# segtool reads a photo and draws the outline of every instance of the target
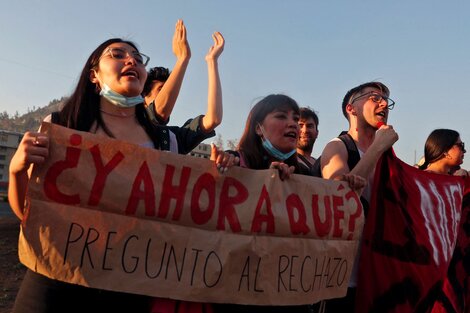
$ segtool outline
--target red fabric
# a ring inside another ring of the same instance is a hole
[[[152,301],[150,313],[213,313],[213,310],[211,304],[192,302],[175,300],[162,298],[154,298]]]
[[[461,219],[458,231],[457,242],[441,291],[432,310],[433,313],[470,313],[470,178],[466,177],[466,189],[462,209]]]
[[[462,178],[423,172],[406,164],[398,159],[389,150],[379,162],[376,171],[376,184],[373,188],[373,193],[363,235],[356,300],[356,312],[393,312],[397,313],[418,312],[430,312],[442,288],[457,240],[464,189],[464,182]]]

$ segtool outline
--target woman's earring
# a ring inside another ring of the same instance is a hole
[[[98,83],[95,83],[95,93],[98,94],[101,92],[101,89]]]

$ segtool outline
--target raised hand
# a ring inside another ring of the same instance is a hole
[[[172,44],[173,48],[173,52],[178,59],[185,60],[189,60],[191,56],[191,52],[188,41],[187,40],[186,32],[186,28],[182,20],[178,20],[175,26],[175,32],[173,38]]]
[[[378,147],[379,151],[383,152],[389,149],[399,138],[398,134],[395,131],[391,125],[382,125],[376,132],[374,140],[373,145],[376,145]]]
[[[216,60],[220,56],[223,51],[225,42],[224,38],[220,32],[215,32],[211,35],[214,41],[214,43],[210,48],[205,58],[206,60],[207,61],[212,60]]]

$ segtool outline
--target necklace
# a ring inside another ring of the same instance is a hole
[[[101,109],[100,108],[100,112],[104,113],[104,114],[120,118],[126,118],[133,117],[137,114],[134,113],[130,115],[127,115],[122,112],[119,114],[107,112]]]

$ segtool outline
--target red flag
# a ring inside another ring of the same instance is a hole
[[[455,247],[447,273],[447,274],[432,310],[433,313],[470,313],[470,177],[466,177],[466,188],[463,202],[461,218],[458,231],[456,247]]]
[[[356,312],[394,312],[398,313],[417,312],[430,312],[441,290],[457,240],[464,190],[464,182],[462,178],[425,172],[408,165],[398,159],[390,151],[382,157],[377,166],[375,184],[363,235],[356,300]]]

